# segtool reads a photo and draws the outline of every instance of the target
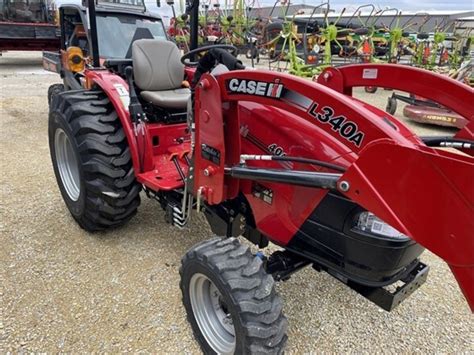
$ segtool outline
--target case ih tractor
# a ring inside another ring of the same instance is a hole
[[[472,90],[462,84],[427,71],[395,65],[355,65],[325,70],[317,83],[284,74],[261,70],[248,70],[234,57],[235,47],[220,45],[196,48],[198,1],[190,4],[193,49],[181,57],[175,44],[163,38],[148,38],[152,29],[135,21],[128,36],[101,39],[106,30],[118,32],[101,19],[106,9],[89,1],[87,45],[83,50],[85,67],[75,68],[74,50],[63,42],[63,55],[69,54],[60,71],[65,79],[65,90],[51,92],[49,138],[52,161],[59,188],[72,217],[89,233],[121,226],[134,216],[140,203],[140,191],[159,202],[169,223],[183,229],[195,210],[203,212],[217,237],[203,241],[185,253],[180,271],[183,303],[196,338],[205,353],[281,353],[285,347],[287,324],[274,284],[288,279],[293,273],[309,265],[316,271],[325,271],[388,311],[395,307],[425,282],[429,268],[418,260],[425,247],[444,259],[450,266],[472,309],[474,305],[473,276],[474,182]],[[418,137],[394,117],[351,96],[353,86],[378,86],[411,92],[439,102],[469,120],[469,124],[455,137]],[[241,235],[262,249],[272,242],[282,248],[266,256],[260,252],[253,254],[239,239]],[[63,39],[68,38],[65,23],[71,14],[63,10]],[[444,145],[465,151],[461,153],[436,149]],[[123,50],[115,56],[105,50],[115,46]],[[391,292],[385,286],[396,284]],[[78,13],[83,25],[86,18]]]

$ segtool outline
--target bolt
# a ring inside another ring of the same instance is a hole
[[[204,176],[209,177],[215,174],[216,173],[216,169],[214,167],[210,166],[209,166],[203,170],[203,172]]]
[[[342,181],[339,185],[339,187],[341,191],[346,192],[350,189],[350,184],[346,181]]]
[[[206,79],[202,80],[199,84],[199,86],[205,90],[209,89],[211,87],[211,83]]]

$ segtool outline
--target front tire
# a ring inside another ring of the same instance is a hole
[[[287,321],[282,312],[282,301],[276,293],[272,276],[266,273],[261,259],[251,254],[248,247],[241,245],[236,238],[225,239],[215,238],[199,244],[189,250],[182,260],[182,266],[180,270],[183,301],[191,327],[204,353],[209,354],[277,354],[282,353],[287,340],[286,332]]]
[[[63,198],[72,216],[83,229],[93,232],[123,225],[135,215],[140,202],[139,194],[141,187],[136,181],[126,137],[117,114],[106,95],[101,92],[80,90],[65,92],[52,97],[49,119],[49,141],[51,158],[57,182]]]

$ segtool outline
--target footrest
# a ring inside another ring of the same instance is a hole
[[[392,292],[383,287],[371,287],[359,284],[348,280],[347,285],[360,294],[385,310],[390,311],[400,304],[422,285],[426,281],[430,267],[421,262],[419,262],[408,275],[400,281],[405,283]]]
[[[162,154],[154,157],[154,166],[159,168],[143,173],[137,175],[137,180],[153,191],[157,191],[161,190],[166,191],[178,189],[184,186],[184,183],[176,167],[169,154]],[[184,174],[186,175],[188,171],[188,165],[179,159],[178,162]]]

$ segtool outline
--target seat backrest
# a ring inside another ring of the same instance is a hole
[[[181,87],[184,76],[184,66],[180,60],[181,56],[179,50],[175,44],[169,41],[164,40],[146,39],[141,39],[134,42],[132,48],[132,53],[134,76],[134,80],[136,84],[141,90],[152,91],[173,90]]]

